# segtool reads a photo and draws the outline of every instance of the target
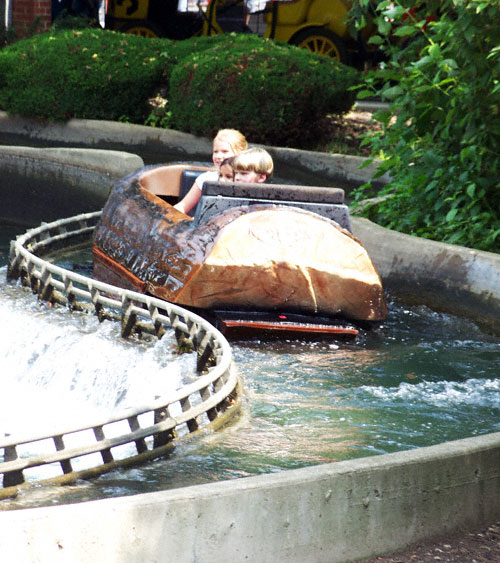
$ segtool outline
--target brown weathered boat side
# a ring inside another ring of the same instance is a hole
[[[234,207],[212,216],[199,224],[143,188],[139,176],[127,178],[113,190],[94,235],[94,277],[110,283],[143,291],[175,303],[199,309],[275,310],[325,314],[359,320],[375,321],[385,319],[386,307],[380,279],[366,251],[358,240],[331,220],[299,208],[264,203]]]

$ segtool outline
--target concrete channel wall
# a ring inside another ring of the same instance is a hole
[[[318,466],[275,474],[252,477],[161,492],[61,506],[0,513],[0,542],[2,552],[15,554],[16,563],[50,562],[107,563],[141,563],[164,562],[187,563],[244,562],[266,563],[287,562],[333,562],[350,561],[401,548],[409,543],[462,527],[469,528],[493,521],[500,515],[500,433],[404,452]]]
[[[105,201],[114,183],[125,175],[144,165],[143,160],[135,154],[119,151],[82,148],[37,148],[22,146],[2,146],[0,152],[0,166],[3,174],[16,174],[22,178],[40,179],[45,182],[44,186],[50,186],[54,181],[64,182],[66,186],[75,187],[90,197],[94,195]]]
[[[353,232],[362,242],[372,259],[384,283],[384,287],[407,301],[425,303],[437,310],[460,313],[471,318],[493,333],[500,334],[500,255],[433,241],[391,231],[362,218],[352,218]]]
[[[500,517],[500,432],[415,450],[311,467],[279,473],[140,495],[68,505],[0,512],[0,544],[2,553],[11,555],[16,562],[118,562],[143,563],[170,561],[181,562],[348,562],[401,549],[412,543],[463,529],[471,529],[494,521]],[[406,276],[417,294],[421,288],[459,296],[469,295],[475,305],[487,303],[498,311],[500,299],[500,263],[497,255],[422,240],[392,232],[361,219],[355,219],[353,223],[355,233],[366,246],[384,281],[394,283]],[[430,282],[439,275],[439,288]],[[87,152],[90,170],[93,152]]]
[[[0,152],[0,166],[1,174],[0,193],[3,204],[0,210],[0,219],[6,219],[10,222],[34,226],[43,221],[47,222],[79,213],[101,210],[115,182],[126,174],[143,166],[143,160],[135,154],[117,151],[88,148],[38,148],[23,146],[2,146]]]

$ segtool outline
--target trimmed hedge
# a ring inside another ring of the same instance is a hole
[[[252,142],[304,147],[318,141],[318,132],[326,114],[346,112],[353,105],[354,95],[349,89],[357,80],[357,71],[332,60],[286,44],[263,39],[251,34],[229,34],[210,37],[198,37],[176,42],[166,39],[152,39],[98,29],[52,31],[22,40],[0,50],[0,108],[10,113],[45,120],[66,120],[72,118],[115,120],[170,126],[199,135],[212,136],[219,128],[230,127],[241,129]],[[159,90],[169,103],[153,108],[148,102]]]
[[[147,104],[148,98],[161,80],[167,58],[159,56],[171,42],[167,40],[155,40],[100,30],[87,29],[83,30],[66,30],[41,34],[15,43],[0,51],[0,107],[10,113],[47,120],[65,120],[73,117],[95,119],[117,120],[124,117],[131,121],[142,121],[150,111]]]
[[[208,49],[192,53],[173,68],[170,84],[170,107],[173,127],[198,135],[212,136],[222,125],[239,129],[254,142],[266,143],[285,146],[304,146],[317,137],[324,116],[329,113],[342,113],[350,109],[354,101],[354,93],[349,90],[357,81],[357,72],[328,58],[312,54],[304,49],[243,35],[232,39],[230,48],[223,42]]]

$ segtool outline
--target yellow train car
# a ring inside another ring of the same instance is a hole
[[[196,35],[207,36],[230,32],[256,33],[265,37],[279,40],[308,49],[313,52],[333,58],[341,62],[358,66],[371,57],[362,36],[352,38],[347,21],[347,16],[352,3],[348,0],[109,0],[106,18],[106,27],[130,33],[152,37],[162,36],[174,39],[182,39]]]
[[[105,28],[147,37],[165,37],[179,40],[188,38],[201,32],[203,20],[202,16],[196,12],[178,10],[178,0],[108,0],[105,19]]]

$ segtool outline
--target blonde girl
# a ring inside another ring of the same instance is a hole
[[[236,155],[245,150],[248,145],[246,139],[242,133],[234,129],[224,129],[219,130],[213,141],[212,159],[216,170],[211,170],[200,175],[195,181],[192,187],[182,200],[175,205],[174,207],[186,214],[197,204],[201,196],[204,182],[209,181],[217,182],[219,178],[219,169],[223,161],[228,158]]]

